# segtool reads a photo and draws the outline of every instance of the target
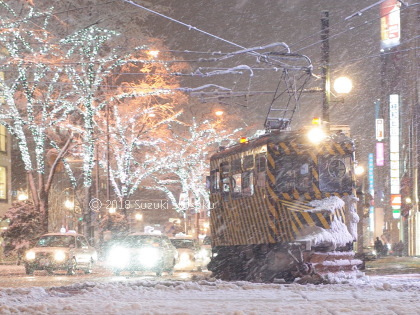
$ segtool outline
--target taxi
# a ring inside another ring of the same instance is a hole
[[[82,270],[87,274],[92,272],[93,265],[97,262],[98,257],[96,249],[90,245],[84,235],[79,234],[75,232],[67,232],[63,233],[49,233],[41,236],[34,247],[28,250],[23,257],[26,274],[31,275],[37,270],[45,270],[50,273],[52,273],[57,270],[65,270],[68,275],[74,275],[77,270]]]
[[[155,233],[132,233],[121,240],[114,243],[107,252],[106,265],[112,270],[115,275],[120,275],[121,272],[126,272],[135,273],[136,271],[155,272],[157,276],[161,276],[163,271],[172,274],[177,258],[177,253],[176,249],[172,244],[166,235]]]

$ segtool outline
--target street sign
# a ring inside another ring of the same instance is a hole
[[[376,139],[377,141],[381,141],[384,140],[384,119],[376,119]]]

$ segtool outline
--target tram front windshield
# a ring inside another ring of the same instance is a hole
[[[318,156],[319,178],[319,188],[321,192],[327,192],[332,193],[336,192],[341,193],[351,193],[353,187],[352,160],[352,156]]]

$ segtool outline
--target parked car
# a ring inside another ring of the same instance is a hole
[[[27,251],[24,256],[24,262],[26,274],[31,275],[37,270],[46,270],[51,273],[57,270],[66,270],[68,275],[73,275],[80,269],[87,273],[91,273],[93,266],[97,261],[98,257],[96,249],[90,246],[85,236],[77,233],[68,232],[66,233],[49,233],[41,236],[35,246]]]
[[[172,243],[176,248],[178,252],[178,258],[177,262],[175,266],[175,270],[194,270],[201,271],[207,267],[206,258],[206,253],[202,251],[200,246],[198,240],[192,238],[188,236],[180,236],[176,237],[171,237],[170,239]]]
[[[119,275],[121,272],[128,271],[132,272],[139,271],[150,271],[155,272],[157,276],[162,275],[163,270],[169,273],[173,272],[177,257],[177,253],[176,249],[172,244],[167,236],[159,234],[134,233],[127,236],[122,240],[113,244],[113,246],[109,249],[106,260],[108,267],[113,271],[115,275]]]
[[[205,236],[202,242],[201,247],[201,254],[204,258],[204,262],[206,266],[207,266],[211,259],[212,255],[212,249],[211,240],[211,236]]]

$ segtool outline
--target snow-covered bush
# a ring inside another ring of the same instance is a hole
[[[12,206],[8,210],[2,220],[9,220],[9,226],[2,234],[2,236],[5,240],[4,254],[7,256],[12,256],[20,254],[26,249],[34,245],[38,237],[43,233],[41,221],[41,213],[36,208],[31,201],[20,201],[12,204]]]

